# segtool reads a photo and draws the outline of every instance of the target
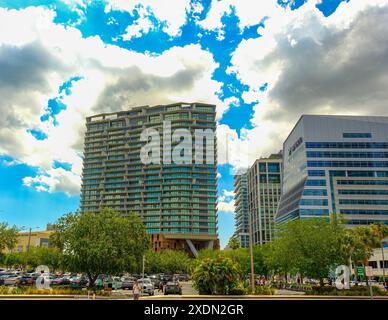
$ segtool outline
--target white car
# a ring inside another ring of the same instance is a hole
[[[146,293],[151,296],[154,295],[154,286],[152,282],[151,283],[151,279],[147,278],[142,278],[137,281],[140,287],[143,287],[143,293]]]
[[[4,280],[4,285],[7,286],[14,286],[16,283],[17,276],[13,276],[15,277],[9,277],[5,279]]]

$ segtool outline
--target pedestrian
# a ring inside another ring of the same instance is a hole
[[[119,284],[119,282],[117,278],[114,278],[114,290],[118,290]]]
[[[108,283],[107,288],[108,288],[108,292],[109,296],[111,295],[112,291],[113,284],[113,280],[111,276],[108,276],[108,280],[107,278]]]
[[[98,281],[97,285],[100,290],[103,289],[103,278],[101,277]]]
[[[140,293],[140,289],[141,290],[139,285],[137,281],[136,281],[134,285],[133,286],[133,296],[134,300],[139,300]]]

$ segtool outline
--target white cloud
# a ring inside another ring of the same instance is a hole
[[[285,10],[277,2],[277,0],[272,0],[258,1],[254,2],[250,0],[225,0],[221,1],[213,0],[209,11],[205,19],[198,22],[198,25],[207,30],[219,31],[224,28],[221,18],[225,15],[230,15],[233,9],[239,20],[239,27],[241,31],[246,27],[258,24],[262,22],[265,17],[277,15],[280,11]]]
[[[172,37],[179,35],[181,31],[181,27],[186,23],[186,12],[192,10],[192,9],[199,10],[199,6],[190,6],[190,0],[161,0],[157,1],[153,0],[130,1],[124,0],[107,0],[108,3],[105,9],[106,13],[112,10],[126,11],[133,15],[136,10],[140,16],[135,20],[134,25],[130,25],[127,29],[127,33],[122,37],[127,40],[134,36],[137,37],[148,32],[156,27],[152,20],[152,15],[157,19],[162,26],[162,30]]]
[[[128,109],[134,106],[147,104],[151,105],[184,101],[193,101],[214,103],[218,106],[217,115],[219,119],[228,106],[219,100],[218,95],[221,89],[221,83],[211,79],[214,71],[218,66],[209,52],[201,49],[199,45],[190,45],[183,47],[174,47],[157,56],[138,53],[103,43],[99,37],[82,38],[81,32],[74,28],[58,25],[53,22],[55,15],[52,11],[37,7],[29,7],[23,10],[9,10],[0,8],[0,29],[16,30],[12,33],[0,32],[0,94],[3,98],[0,102],[0,154],[10,156],[17,161],[39,168],[37,177],[27,177],[23,182],[41,191],[75,193],[79,192],[82,163],[83,136],[85,125],[85,117],[97,113]],[[41,122],[40,118],[45,112],[48,100],[57,96],[59,87],[73,76],[82,76],[81,80],[74,82],[70,95],[63,97],[62,102],[68,107],[56,115],[57,126],[51,121]],[[72,172],[53,168],[54,161],[66,162],[72,164]],[[49,137],[44,140],[36,140],[26,129],[40,130]]]
[[[52,193],[55,192],[62,192],[68,195],[78,194],[79,190],[79,186],[81,182],[80,176],[73,172],[67,171],[61,168],[52,169],[52,168],[41,174],[35,177],[25,177],[23,180],[24,185],[29,186],[33,186],[39,191],[43,191]]]
[[[234,190],[231,190],[229,191],[225,189],[224,191],[223,189],[223,195],[226,197],[234,197]]]
[[[231,137],[229,144],[232,149],[228,151],[229,160],[225,160],[221,155],[221,162],[228,161],[236,166],[241,166],[240,156],[246,159],[251,164],[256,158],[277,152],[281,147],[284,140],[300,116],[307,113],[326,114],[387,115],[388,81],[388,1],[384,0],[365,1],[361,0],[354,0],[349,2],[342,2],[336,12],[327,18],[315,7],[317,1],[311,1],[294,11],[287,9],[276,11],[265,23],[266,28],[261,30],[262,37],[242,41],[232,55],[229,73],[234,73],[241,82],[250,88],[241,95],[246,103],[256,102],[251,122],[253,129],[243,129],[239,139],[235,131],[226,126],[222,127],[218,136],[225,140],[227,136]],[[268,83],[267,91],[263,92],[258,89]],[[225,150],[221,147],[221,151],[225,154]]]
[[[235,207],[235,200],[232,200],[228,202],[224,202],[220,201],[218,204],[218,211],[224,212],[227,213],[234,213]]]
[[[221,196],[219,196],[218,201],[218,210],[223,212],[230,213],[234,213],[235,208],[234,191],[232,190],[229,191],[229,190],[224,189]]]
[[[126,33],[122,36],[123,40],[127,40],[128,41],[132,39],[133,38],[138,38],[142,36],[143,34],[147,34],[150,30],[154,29],[155,27],[149,17],[149,14],[145,8],[141,7],[137,10],[139,17],[133,24],[129,25],[126,29]]]
[[[233,97],[230,97],[224,100],[224,103],[230,107],[238,107],[239,105],[239,99],[237,97],[231,96]]]

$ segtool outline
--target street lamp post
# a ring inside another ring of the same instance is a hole
[[[30,226],[29,230],[28,239],[27,250],[25,251],[29,252],[30,251],[31,239],[32,233],[32,229]],[[38,226],[34,228],[38,229],[40,227]]]
[[[144,296],[144,283],[145,267],[145,255],[143,255],[142,260],[142,282],[143,280],[142,287],[142,293]]]
[[[252,210],[248,210],[249,226],[249,238],[250,256],[250,260],[251,276],[251,280],[250,278],[251,284],[252,294],[254,294],[255,290],[255,284],[254,277],[255,279],[254,268],[253,247],[253,241],[252,222]]]
[[[29,231],[28,240],[27,251],[28,253],[30,249],[31,234],[32,229],[30,226]]]

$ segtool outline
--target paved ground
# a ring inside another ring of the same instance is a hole
[[[182,288],[182,295],[169,295],[165,296],[162,292],[155,291],[155,296],[150,296],[146,295],[141,297],[141,300],[188,300],[186,299],[195,300],[212,300],[216,299],[227,300],[243,300],[247,299],[252,300],[345,300],[365,300],[371,298],[368,296],[358,296],[354,297],[350,296],[306,296],[304,292],[300,292],[284,289],[277,290],[276,295],[270,296],[253,296],[249,295],[241,296],[216,296],[198,295],[198,292],[193,287],[191,282],[181,282]],[[86,295],[78,296],[80,295],[47,296],[31,295],[29,296],[25,295],[15,296],[17,295],[0,296],[0,300],[18,299],[29,300],[43,300],[47,299],[54,300],[84,300],[89,299],[103,300],[108,299],[129,300],[133,300],[132,290],[118,290],[112,292],[112,296],[108,297],[102,297],[89,295],[89,297]],[[384,300],[388,301],[388,296],[383,297],[382,296],[373,298],[377,300]]]
[[[279,289],[277,290],[276,291],[276,295],[303,295],[306,293],[304,292],[300,292],[291,290],[283,289]]]

